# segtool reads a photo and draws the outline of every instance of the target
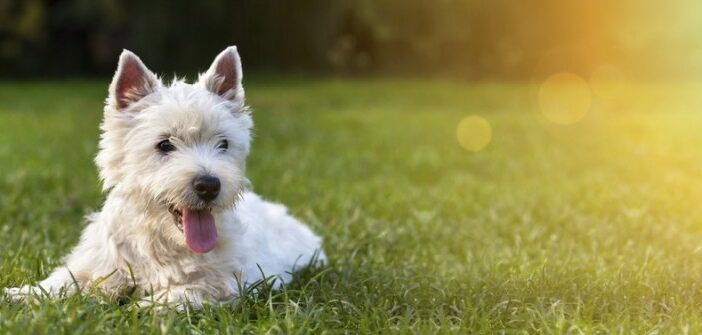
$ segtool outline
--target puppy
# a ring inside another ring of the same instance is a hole
[[[302,267],[325,262],[320,238],[288,213],[284,206],[265,201],[247,189],[248,182],[245,176],[245,161],[250,149],[252,121],[249,110],[245,104],[241,62],[236,47],[232,46],[220,53],[206,72],[193,85],[177,80],[167,86],[148,69],[134,53],[123,51],[106,100],[99,151],[96,161],[107,197],[101,210],[88,216],[88,222],[77,245],[65,259],[64,264],[35,286],[5,289],[11,300],[22,300],[32,296],[58,297],[96,288],[109,296],[118,296],[126,291],[136,292],[142,300],[140,306],[156,302],[178,307],[189,305],[197,308],[206,303],[218,304],[236,302],[241,289],[254,282],[275,277],[274,286],[290,281],[292,272]]]

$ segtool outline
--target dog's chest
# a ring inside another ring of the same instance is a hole
[[[151,248],[144,250],[139,250],[132,245],[124,244],[119,252],[124,259],[124,264],[135,277],[127,279],[136,281],[137,286],[156,290],[160,290],[182,285],[207,287],[209,291],[219,291],[223,290],[230,294],[232,284],[235,280],[235,275],[240,271],[227,258],[219,252],[214,251],[204,255],[199,255],[183,250],[182,251],[164,248]]]

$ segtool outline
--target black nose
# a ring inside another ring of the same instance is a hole
[[[220,191],[221,184],[219,179],[215,177],[211,176],[198,176],[193,181],[193,187],[195,191],[199,198],[205,201],[210,201],[216,198]]]

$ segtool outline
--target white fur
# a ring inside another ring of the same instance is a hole
[[[15,301],[47,293],[52,297],[96,288],[109,296],[117,296],[134,287],[144,303],[158,302],[181,307],[187,303],[198,308],[204,303],[232,303],[240,295],[239,288],[273,275],[277,285],[290,281],[294,271],[315,261],[325,261],[320,238],[288,213],[284,206],[268,202],[246,189],[245,160],[250,148],[250,131],[253,124],[244,100],[241,66],[236,47],[229,47],[218,56],[210,69],[194,85],[177,80],[166,86],[142,64],[137,55],[124,51],[107,100],[99,151],[96,160],[108,196],[100,212],[91,214],[78,244],[66,258],[65,263],[37,285],[6,289],[6,294]],[[212,207],[219,236],[214,250],[204,254],[195,253],[186,247],[183,233],[175,225],[174,217],[168,210],[168,204],[197,208]],[[191,184],[194,177],[205,173],[218,177],[222,183],[221,193],[212,203],[204,203],[194,195]],[[166,135],[178,149],[165,155],[156,150],[156,145]],[[226,92],[218,92],[219,85],[228,79],[236,85]],[[224,138],[229,144],[227,151],[217,150],[217,144]],[[121,71],[142,74],[143,81],[135,80]],[[121,97],[128,107],[120,108],[117,102]]]

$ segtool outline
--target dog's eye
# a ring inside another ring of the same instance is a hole
[[[173,151],[176,149],[174,145],[167,139],[162,141],[157,144],[157,149],[163,153],[165,153]]]
[[[225,140],[220,141],[217,147],[217,148],[221,150],[225,150],[228,149],[228,142],[225,138]]]

